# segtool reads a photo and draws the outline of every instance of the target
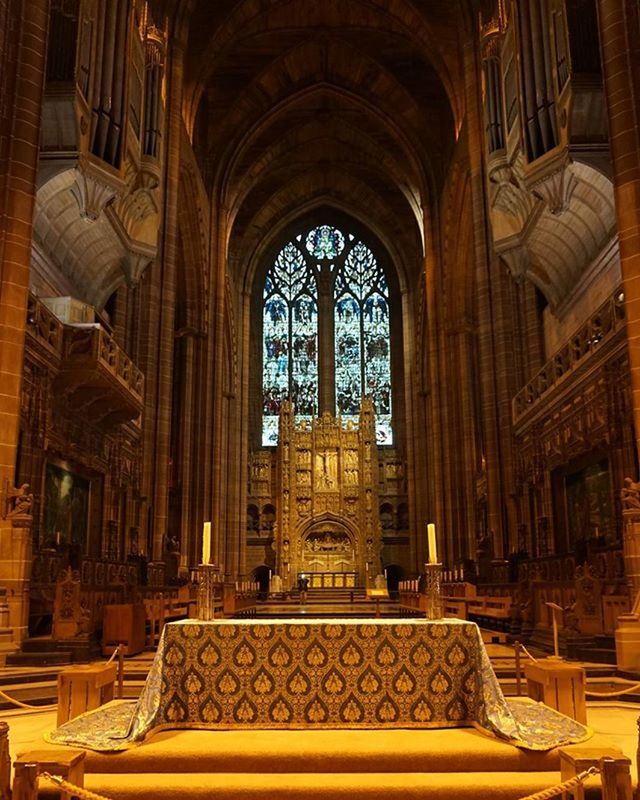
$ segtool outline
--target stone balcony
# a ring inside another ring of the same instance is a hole
[[[28,311],[28,351],[30,355],[54,368],[54,387],[56,392],[64,397],[69,406],[93,422],[109,426],[138,420],[143,409],[144,379],[142,372],[102,325],[95,323],[65,325],[35,297],[30,296]]]
[[[588,369],[607,356],[622,338],[625,325],[624,297],[621,289],[617,289],[590,317],[518,393],[513,400],[512,409],[513,424],[516,429],[529,422],[542,410],[547,410],[552,397],[556,397],[568,383],[571,377]]]

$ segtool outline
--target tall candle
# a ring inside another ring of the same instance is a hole
[[[203,528],[202,555],[202,564],[209,564],[211,559],[211,521],[205,521]]]
[[[434,564],[438,563],[437,559],[436,536],[435,528],[435,524],[429,522],[428,527],[428,547],[429,563]]]

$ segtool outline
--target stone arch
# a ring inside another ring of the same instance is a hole
[[[329,572],[348,573],[357,571],[360,544],[355,530],[348,520],[336,515],[326,512],[299,526],[297,539],[298,561],[300,571],[311,573]]]

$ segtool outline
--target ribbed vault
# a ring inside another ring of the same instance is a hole
[[[321,3],[310,0],[221,0],[214,4],[200,0],[192,9],[185,67],[184,119],[211,194],[213,210],[224,209],[218,228],[235,285],[250,288],[250,270],[275,238],[295,217],[321,206],[336,209],[364,222],[384,244],[402,274],[399,280],[406,286],[414,285],[422,266],[425,250],[425,220],[434,212],[463,116],[462,45],[468,22],[460,2],[410,2],[406,0],[325,0]]]

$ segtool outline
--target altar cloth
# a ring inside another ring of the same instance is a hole
[[[188,620],[166,624],[146,682],[138,701],[90,712],[61,726],[46,737],[49,742],[106,751],[121,750],[141,742],[151,731],[186,728],[229,729],[248,728],[308,729],[327,728],[431,728],[474,726],[518,746],[541,750],[585,740],[591,734],[585,726],[543,705],[505,700],[476,624],[460,620],[322,620],[309,618],[302,620]]]

